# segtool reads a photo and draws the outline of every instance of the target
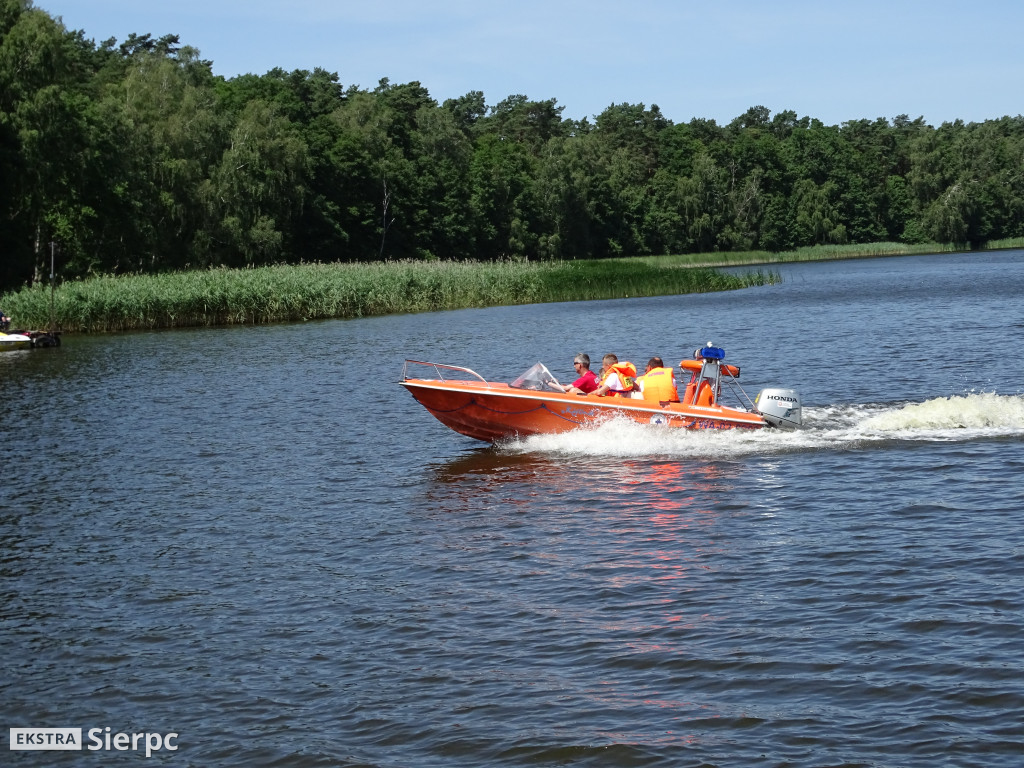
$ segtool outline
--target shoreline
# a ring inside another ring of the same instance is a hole
[[[1024,247],[1024,239],[994,243],[976,251],[953,245],[880,243],[852,246],[815,246],[782,253],[752,252],[677,255],[552,262],[469,262],[417,261],[282,265],[234,270],[221,268],[149,275],[102,276],[61,284],[51,293],[49,286],[37,285],[0,296],[0,305],[20,327],[51,328],[51,300],[54,331],[69,334],[294,322],[563,301],[645,297],[731,290],[777,283],[782,277],[763,268],[789,263],[1006,250]],[[734,275],[717,270],[751,267],[749,272]]]

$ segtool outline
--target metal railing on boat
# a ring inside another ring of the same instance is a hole
[[[409,364],[421,365],[433,368],[435,373],[441,381],[446,381],[441,369],[456,371],[471,375],[485,384],[489,383],[483,377],[471,369],[464,367],[456,366],[425,361],[406,359],[403,368],[402,380],[409,380],[408,370]]]

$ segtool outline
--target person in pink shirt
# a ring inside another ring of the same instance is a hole
[[[590,370],[590,357],[585,353],[580,353],[575,356],[573,364],[579,377],[571,384],[563,385],[563,389],[567,392],[573,394],[587,394],[594,391],[598,388],[598,381],[594,372]]]

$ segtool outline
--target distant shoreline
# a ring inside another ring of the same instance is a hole
[[[988,242],[984,247],[972,249],[962,244],[947,244],[929,243],[912,245],[888,242],[852,245],[823,245],[806,247],[790,251],[775,253],[761,251],[713,253],[640,257],[654,264],[671,263],[680,266],[715,268],[751,266],[766,266],[789,263],[920,255],[934,255],[956,253],[973,253],[1015,249],[1024,249],[1024,238]]]
[[[67,334],[291,322],[335,318],[348,318],[505,305],[655,296],[731,290],[780,282],[779,274],[761,269],[740,274],[722,273],[719,268],[760,267],[799,262],[961,252],[963,247],[880,243],[854,246],[816,246],[783,253],[754,252],[675,255],[595,260],[534,262],[522,261],[482,262],[415,261],[284,265],[234,270],[221,268],[154,275],[103,276],[60,284],[54,291],[42,284],[0,296],[0,305],[13,319],[12,327],[51,329],[51,299],[54,330]],[[1024,239],[989,244],[984,250],[1024,248]]]

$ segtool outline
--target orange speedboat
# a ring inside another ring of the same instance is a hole
[[[719,400],[724,382],[736,383],[740,368],[723,363],[724,351],[710,345],[695,351],[694,359],[681,361],[680,371],[690,376],[685,388],[680,384],[680,402],[659,402],[623,397],[568,394],[542,363],[537,363],[511,383],[489,382],[470,368],[406,359],[401,382],[423,406],[443,424],[468,437],[491,442],[507,438],[569,431],[615,417],[625,418],[640,423],[690,429],[758,429],[767,427],[796,428],[802,423],[800,399],[796,392],[788,389],[762,389],[748,408],[723,405]],[[433,378],[415,378],[408,375],[413,366],[424,366],[433,373]]]

